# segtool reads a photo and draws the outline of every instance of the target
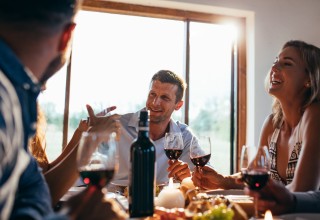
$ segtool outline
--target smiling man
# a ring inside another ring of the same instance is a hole
[[[146,107],[150,112],[149,135],[156,147],[156,154],[157,168],[156,175],[157,183],[163,183],[168,181],[168,176],[175,176],[178,181],[190,176],[190,168],[194,167],[189,157],[189,148],[191,139],[194,136],[187,125],[172,119],[172,113],[179,110],[183,104],[183,96],[185,91],[186,85],[183,79],[171,71],[167,70],[160,70],[152,77],[149,91],[146,103]],[[139,116],[139,112],[125,114],[120,118],[121,126],[121,136],[119,144],[119,170],[114,180],[127,180],[130,167],[130,147],[133,140],[137,137]],[[164,150],[164,137],[166,132],[181,132],[183,137],[184,147],[180,160],[168,164],[168,160]]]

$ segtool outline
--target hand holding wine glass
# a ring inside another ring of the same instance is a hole
[[[184,148],[183,141],[181,133],[177,132],[170,132],[165,134],[164,147],[164,149],[165,153],[169,160],[178,160],[182,153]],[[172,178],[171,176],[170,178]]]
[[[192,162],[196,167],[199,172],[201,173],[203,167],[210,161],[211,155],[211,141],[210,137],[206,136],[201,136],[199,137],[193,137],[191,141],[190,148],[190,158]],[[196,187],[197,190],[200,190],[198,189],[200,188]]]
[[[240,163],[242,178],[243,182],[252,190],[259,190],[263,188],[266,184],[269,178],[270,162],[270,158],[268,150],[266,146],[259,147],[257,148],[253,146],[243,146],[241,153]],[[259,216],[257,208],[257,202],[258,198],[254,198],[255,207],[255,211],[254,218],[258,218]]]
[[[181,133],[175,132],[177,133],[167,133],[165,134],[164,149],[167,157],[171,160],[178,160],[181,155],[183,151],[183,142]]]
[[[211,142],[210,137],[205,136],[204,136],[197,137],[193,137],[191,141],[190,150],[190,158],[192,162],[199,170],[208,163],[211,157]]]
[[[83,132],[79,145],[77,157],[78,169],[83,180],[83,182],[89,186],[93,185],[99,188],[104,189],[107,185],[112,179],[118,167],[118,159],[116,146],[115,135],[114,133],[110,134],[105,132]]]

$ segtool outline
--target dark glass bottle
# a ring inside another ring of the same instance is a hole
[[[130,217],[137,217],[152,216],[154,212],[154,199],[155,169],[156,155],[154,143],[149,139],[149,111],[140,111],[138,138],[132,143],[131,148],[130,158],[131,166],[131,170],[129,174],[129,211]]]

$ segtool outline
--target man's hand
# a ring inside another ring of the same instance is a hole
[[[168,177],[173,177],[177,180],[182,181],[184,178],[192,176],[191,175],[191,174],[188,164],[182,161],[178,160],[168,160],[168,162],[169,166],[167,170],[169,172]]]
[[[80,193],[70,198],[66,203],[64,207],[61,211],[63,212],[67,212],[68,216],[73,220],[77,220],[98,219],[96,220],[109,219],[116,220],[121,219],[125,219],[128,217],[126,214],[114,200],[108,200],[104,199],[104,195],[101,190],[94,186],[90,186]]]

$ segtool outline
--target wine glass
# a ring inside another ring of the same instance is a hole
[[[77,161],[78,169],[82,178],[84,183],[89,186],[95,186],[103,190],[105,193],[107,184],[111,181],[114,175],[118,168],[118,157],[116,144],[115,137],[115,133],[109,134],[110,133],[94,132],[84,132],[81,137],[77,154]]]
[[[248,186],[250,190],[259,190],[263,188],[266,184],[269,178],[270,166],[270,158],[267,146],[256,147],[252,146],[243,146],[242,148],[240,162],[241,173],[243,182]],[[259,215],[257,207],[258,199],[256,196],[254,199],[254,215],[253,219],[259,218]]]
[[[165,134],[164,147],[164,149],[165,153],[169,160],[178,160],[182,153],[184,148],[182,136],[180,132],[169,132]],[[173,180],[173,178],[171,177],[169,178]],[[169,182],[170,184],[170,179]]]
[[[211,157],[211,141],[210,137],[206,136],[202,136],[196,137],[194,136],[191,141],[190,146],[190,158],[192,162],[196,167],[201,174],[202,170],[202,166],[203,168],[209,161]],[[199,187],[196,187],[196,190],[199,191]]]

